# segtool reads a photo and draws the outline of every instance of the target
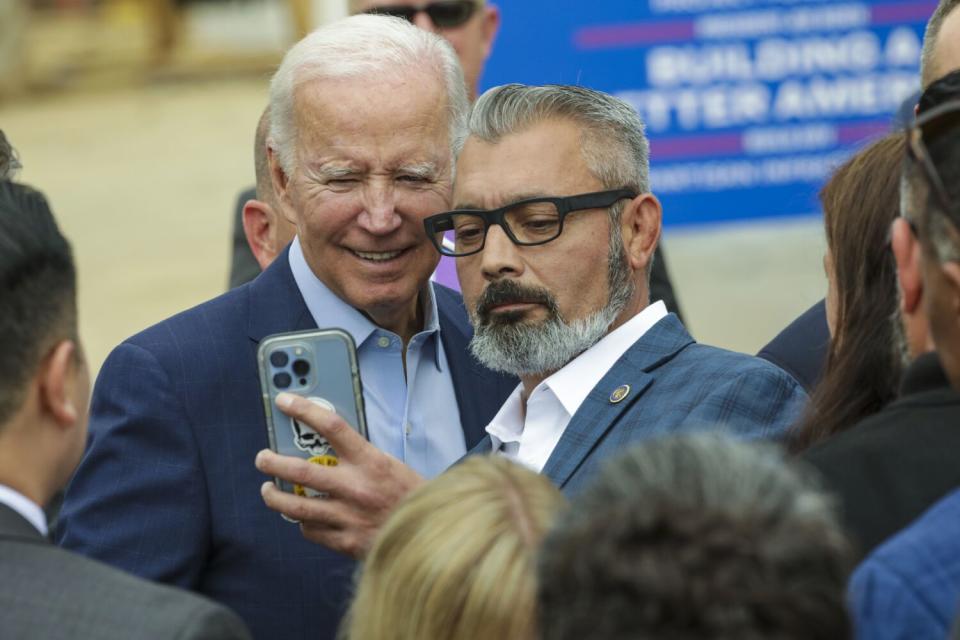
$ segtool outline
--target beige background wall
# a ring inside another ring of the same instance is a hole
[[[94,73],[94,80],[68,90],[43,90],[0,103],[0,125],[23,156],[22,180],[45,190],[65,231],[74,244],[80,271],[81,331],[95,369],[114,345],[134,332],[223,291],[227,278],[232,208],[239,190],[253,182],[252,139],[256,121],[266,101],[269,70],[276,61],[238,73],[201,72],[161,74],[138,82],[106,80]],[[691,229],[667,229],[665,243],[669,265],[692,332],[702,341],[752,353],[823,294],[825,286],[821,265],[823,244],[820,220],[810,219]],[[62,35],[50,40],[34,36],[32,42],[41,58],[54,41],[67,52],[92,46],[88,31],[79,31],[72,46]],[[327,16],[334,17],[344,12],[342,0],[317,0]],[[115,45],[118,52],[129,46],[126,40]]]

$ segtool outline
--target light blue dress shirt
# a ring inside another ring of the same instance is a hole
[[[381,450],[401,460],[426,478],[434,478],[467,452],[450,370],[441,339],[437,305],[431,282],[421,292],[420,299],[423,306],[424,329],[411,338],[406,350],[407,376],[404,375],[403,346],[400,336],[377,326],[370,319],[335,295],[315,276],[305,260],[299,240],[295,237],[289,252],[289,261],[295,281],[318,328],[340,328],[349,333],[356,343],[370,441]]]

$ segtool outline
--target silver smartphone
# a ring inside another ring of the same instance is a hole
[[[275,397],[282,392],[291,392],[305,397],[319,405],[336,413],[361,435],[367,439],[361,380],[354,341],[348,333],[339,329],[324,329],[273,335],[266,338],[259,344],[258,359],[261,388],[266,418],[270,449],[280,454],[304,458],[318,464],[333,466],[337,464],[336,453],[327,440],[305,425],[281,412],[275,405]],[[282,490],[300,495],[317,495],[312,490],[275,478],[276,485]]]

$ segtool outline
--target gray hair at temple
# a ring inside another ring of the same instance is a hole
[[[12,180],[16,172],[21,166],[18,159],[17,153],[9,142],[2,130],[0,130],[0,180]]]
[[[644,132],[644,124],[634,108],[622,100],[608,94],[582,87],[558,85],[534,86],[510,84],[488,89],[475,103],[468,125],[468,134],[493,144],[503,137],[550,119],[567,119],[579,125],[582,131],[582,151],[589,170],[607,188],[631,187],[641,193],[649,192],[649,145]],[[457,154],[462,150],[465,138],[457,141]],[[611,209],[619,214],[622,205]]]
[[[921,57],[921,74],[922,86],[926,88],[949,69],[941,70],[937,68],[934,60],[936,46],[942,26],[948,15],[960,5],[960,0],[941,0],[927,24],[924,36]]]
[[[270,134],[271,144],[285,172],[291,173],[295,165],[295,141],[297,136],[294,113],[295,94],[300,86],[317,80],[353,78],[368,79],[379,74],[401,76],[412,69],[431,70],[444,87],[447,99],[451,143],[461,137],[469,109],[469,100],[464,78],[457,56],[451,46],[440,37],[420,29],[400,18],[362,14],[349,17],[318,28],[295,45],[287,52],[270,85]]]
[[[808,472],[788,462],[776,446],[751,444],[714,433],[674,435],[642,443],[609,462],[590,486],[572,502],[572,508],[557,521],[543,543],[539,565],[540,620],[543,637],[558,640],[616,638],[695,640],[705,638],[824,640],[849,637],[849,620],[843,602],[850,550],[838,524],[831,501],[820,492]]]

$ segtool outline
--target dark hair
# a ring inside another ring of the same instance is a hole
[[[662,438],[641,444],[608,463],[591,485],[572,503],[545,538],[538,563],[541,636],[552,640],[768,640],[840,640],[849,637],[849,623],[844,604],[844,590],[849,563],[849,547],[840,530],[831,502],[816,489],[816,484],[772,445],[755,445],[709,433]]]
[[[36,370],[42,358],[55,340],[76,337],[76,276],[70,245],[60,232],[44,196],[27,186],[0,179],[0,424],[4,423],[20,406],[26,383]]]
[[[837,294],[836,327],[829,346],[824,375],[812,394],[806,415],[794,432],[792,446],[798,451],[853,425],[861,419],[880,410],[897,395],[903,367],[903,331],[899,313],[899,299],[895,260],[889,245],[889,232],[892,222],[899,214],[899,183],[905,144],[903,134],[899,132],[876,141],[857,154],[835,172],[820,193],[828,245],[833,261]]]
[[[11,180],[16,170],[20,168],[20,164],[16,152],[10,144],[2,130],[0,130],[0,180]]]

